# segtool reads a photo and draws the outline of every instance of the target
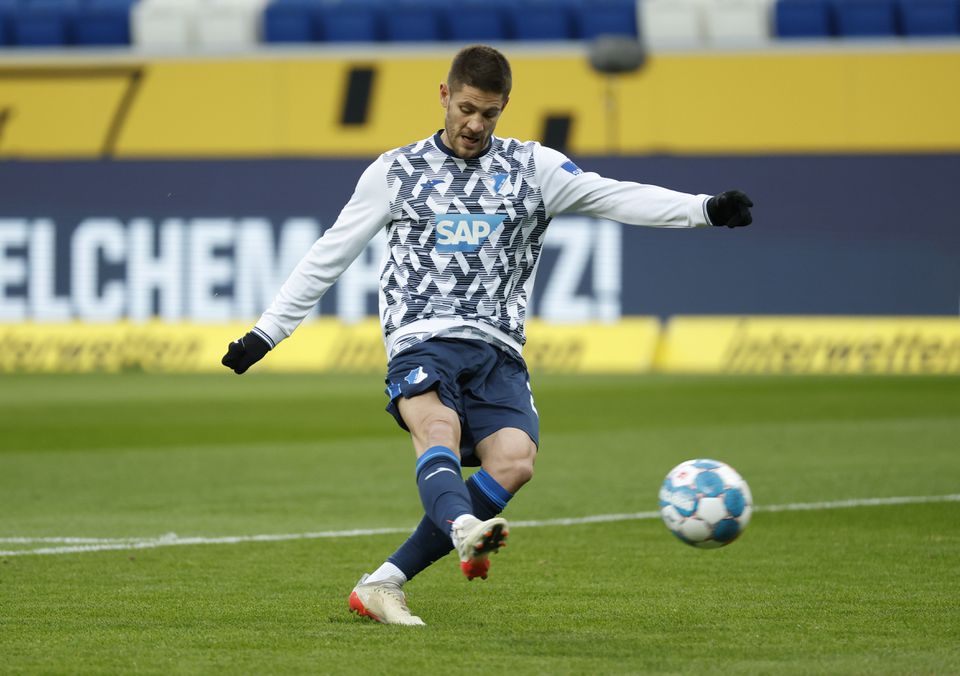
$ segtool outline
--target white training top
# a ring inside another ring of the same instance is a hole
[[[609,179],[580,169],[562,153],[536,143],[493,137],[489,149],[477,158],[459,159],[442,143],[439,132],[424,140],[384,153],[364,171],[351,198],[331,228],[320,237],[286,280],[274,301],[257,322],[254,330],[273,346],[288,337],[379,230],[386,228],[388,247],[384,254],[380,279],[380,315],[388,357],[430,337],[453,336],[477,338],[522,352],[526,311],[547,226],[556,214],[575,213],[637,225],[684,228],[710,225],[706,212],[707,195],[691,195],[655,186]]]

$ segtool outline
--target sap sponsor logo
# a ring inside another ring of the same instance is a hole
[[[506,217],[504,215],[448,214],[435,214],[436,248],[439,253],[469,252],[475,252],[480,249],[494,231],[501,226]]]

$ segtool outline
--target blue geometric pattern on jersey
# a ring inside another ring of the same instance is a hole
[[[484,322],[504,332],[522,344],[529,290],[548,223],[533,158],[534,143],[522,143],[514,139],[493,138],[490,150],[480,157],[465,160],[448,155],[439,148],[432,137],[385,154],[392,220],[388,226],[388,255],[381,272],[381,319],[386,337],[402,326],[421,319],[458,318]],[[453,231],[440,225],[446,220],[454,220]],[[460,220],[469,225],[460,229]]]

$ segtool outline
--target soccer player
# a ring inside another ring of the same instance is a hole
[[[291,333],[378,231],[386,229],[388,245],[380,275],[380,313],[388,361],[386,379],[387,409],[411,436],[416,456],[416,480],[425,515],[408,539],[373,574],[363,575],[349,596],[349,609],[385,624],[424,625],[407,607],[402,585],[455,548],[464,576],[487,578],[490,554],[506,544],[509,524],[499,515],[516,492],[532,478],[540,426],[522,353],[524,323],[539,255],[550,220],[558,214],[577,213],[638,225],[678,228],[749,225],[752,203],[744,193],[732,190],[715,196],[680,193],[656,186],[609,179],[583,170],[559,152],[536,143],[492,135],[508,103],[512,82],[508,59],[490,46],[476,45],[462,49],[453,60],[446,82],[440,83],[440,102],[445,112],[444,128],[420,141],[384,153],[363,172],[350,199],[331,228],[321,236],[291,274],[251,331],[230,345],[222,363],[241,375]],[[460,466],[481,467],[464,482]]]

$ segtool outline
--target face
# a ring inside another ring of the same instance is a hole
[[[441,138],[446,146],[452,150],[458,157],[465,159],[476,157],[482,153],[487,147],[500,116],[507,102],[501,94],[484,91],[465,84],[455,91],[451,91],[445,82],[440,87],[441,103],[445,110],[445,128]]]

